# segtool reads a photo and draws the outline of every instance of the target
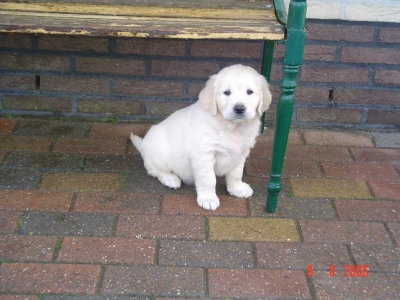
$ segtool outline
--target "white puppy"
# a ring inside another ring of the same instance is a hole
[[[262,113],[268,109],[271,101],[271,95],[267,82],[264,77],[256,72],[253,68],[241,65],[234,65],[223,69],[217,74],[210,77],[200,94],[197,102],[187,107],[177,111],[160,123],[151,127],[143,139],[131,133],[131,140],[142,156],[145,167],[149,175],[158,178],[160,182],[171,188],[179,188],[182,181],[187,184],[195,184],[198,205],[208,210],[214,210],[219,207],[219,200],[216,194],[216,176],[225,176],[228,192],[233,196],[246,198],[252,196],[254,190],[247,184],[242,182],[242,178],[245,160],[255,143],[260,125],[259,119]]]

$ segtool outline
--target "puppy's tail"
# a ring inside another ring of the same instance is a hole
[[[140,146],[142,142],[142,138],[139,138],[141,137],[135,135],[132,133],[131,132],[130,138],[133,144],[139,151],[139,153],[141,148]]]

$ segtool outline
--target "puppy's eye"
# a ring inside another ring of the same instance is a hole
[[[229,96],[231,93],[231,91],[229,90],[227,90],[223,92],[226,96]]]
[[[247,92],[248,95],[252,95],[254,92],[252,90],[248,89]]]

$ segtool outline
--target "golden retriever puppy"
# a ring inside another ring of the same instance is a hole
[[[223,69],[217,74],[210,77],[200,94],[198,102],[175,112],[159,124],[152,126],[143,139],[131,133],[131,140],[141,154],[148,174],[157,178],[162,183],[171,188],[179,188],[182,181],[187,184],[194,184],[196,188],[198,205],[208,210],[214,210],[219,207],[219,200],[216,194],[216,176],[225,176],[228,192],[233,196],[246,198],[252,196],[253,192],[252,188],[242,181],[244,164],[250,150],[254,145],[259,131],[260,123],[259,119],[262,113],[267,110],[271,102],[271,95],[266,79],[251,67],[240,65],[233,65]]]

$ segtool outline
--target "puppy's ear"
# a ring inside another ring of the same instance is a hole
[[[263,75],[260,75],[259,78],[260,81],[261,95],[257,109],[258,114],[260,115],[268,109],[270,105],[272,98],[272,97],[271,93],[269,89],[269,85],[267,81]]]
[[[207,82],[205,86],[202,90],[199,95],[199,102],[203,108],[207,111],[213,116],[215,116],[217,112],[216,95],[216,75],[212,75]]]

